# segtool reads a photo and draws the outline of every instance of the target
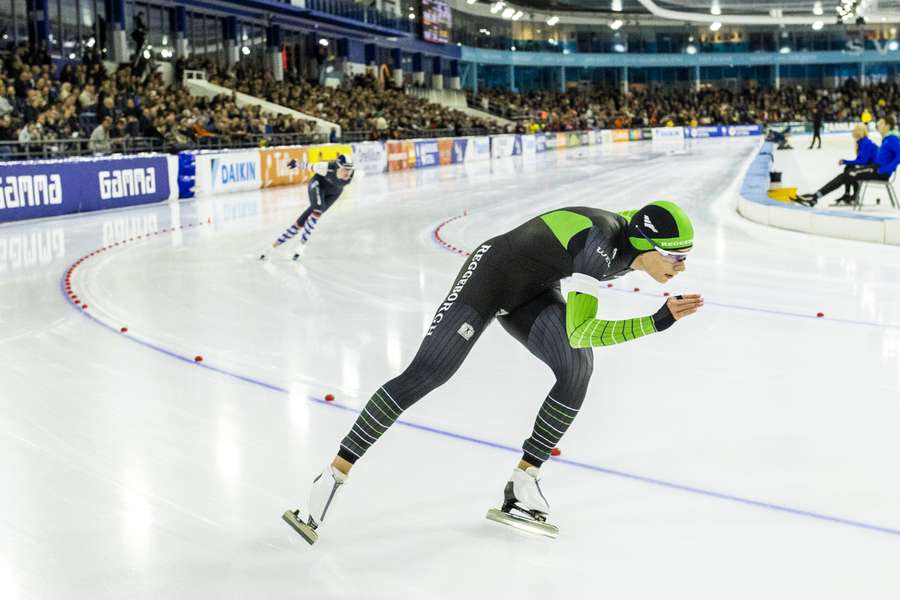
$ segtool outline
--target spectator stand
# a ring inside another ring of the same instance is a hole
[[[438,89],[410,86],[405,89],[406,94],[454,110],[459,111],[473,118],[492,121],[507,129],[514,126],[513,122],[500,115],[479,109],[478,105],[470,106],[465,92],[461,90]]]
[[[314,122],[316,133],[328,136],[334,129],[339,138],[341,134],[341,128],[339,124],[331,122],[305,114],[290,108],[213,83],[208,80],[205,71],[197,70],[185,70],[182,81],[183,85],[192,95],[211,98],[221,95],[232,97],[238,107],[248,106],[259,106],[264,113],[290,116],[296,119]]]

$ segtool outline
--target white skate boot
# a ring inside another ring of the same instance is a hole
[[[317,528],[323,523],[329,510],[333,509],[334,503],[339,490],[347,480],[348,476],[329,464],[313,481],[308,504],[309,508],[308,518],[305,522],[301,519],[299,509],[286,511],[281,518],[286,522],[310,544],[314,544],[318,538]]]
[[[554,538],[558,536],[558,527],[546,522],[550,510],[549,505],[539,486],[539,470],[535,467],[530,467],[524,471],[518,468],[514,470],[504,490],[504,501],[501,509],[490,509],[486,516],[490,520],[517,528],[531,533]]]

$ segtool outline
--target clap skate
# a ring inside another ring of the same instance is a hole
[[[299,509],[285,511],[281,518],[311,545],[318,541],[318,529],[324,521],[327,513],[333,507],[336,496],[340,489],[347,480],[348,476],[329,464],[314,480],[310,491],[309,508],[309,515],[306,521],[301,518]]]
[[[558,527],[546,521],[549,511],[549,506],[539,487],[538,469],[530,466],[526,471],[515,469],[504,490],[504,502],[500,509],[491,508],[487,513],[486,518],[490,520],[534,534],[554,538],[558,536]]]

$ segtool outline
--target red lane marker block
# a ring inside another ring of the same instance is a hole
[[[559,456],[561,455],[561,451],[559,448],[553,447],[550,452],[551,456]]]
[[[211,222],[211,217],[208,217],[208,219],[207,223],[210,224],[211,224],[212,220]]]
[[[640,292],[640,288],[636,287],[634,288],[634,292]]]
[[[335,398],[334,395],[329,393],[325,395],[324,399],[329,402],[334,401]]]
[[[669,297],[670,295],[670,293],[668,292],[664,292],[663,295],[665,297]]]
[[[120,332],[122,333],[126,333],[128,332],[128,328],[123,326],[123,327],[120,328]]]
[[[82,307],[83,310],[87,310],[88,309],[88,305],[87,304],[83,304]]]
[[[199,363],[203,361],[204,360],[202,356],[200,355],[198,355],[194,357],[195,362]]]
[[[823,312],[818,312],[816,316],[818,317],[816,318],[823,318],[825,316]]]
[[[612,283],[608,283],[607,286],[607,288],[612,288],[613,286],[613,284]]]

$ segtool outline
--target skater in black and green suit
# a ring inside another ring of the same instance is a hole
[[[617,344],[660,332],[702,307],[703,300],[697,293],[669,298],[653,315],[621,320],[596,319],[597,301],[594,296],[571,291],[565,300],[560,293],[560,280],[579,272],[602,282],[617,278],[633,270],[642,271],[663,284],[685,270],[687,253],[693,248],[693,227],[687,215],[674,203],[659,200],[638,210],[619,213],[584,207],[563,208],[535,217],[509,232],[483,242],[469,255],[448,295],[441,303],[412,362],[400,375],[380,386],[341,443],[334,461],[314,480],[305,521],[298,511],[287,511],[284,517],[310,544],[351,468],[410,406],[446,381],[456,372],[483,331],[496,318],[502,327],[552,370],[557,380],[544,399],[518,465],[507,484],[502,509],[489,512],[489,518],[524,527],[552,537],[557,529],[545,522],[550,509],[538,485],[538,471],[578,414],[593,370],[593,347]]]

